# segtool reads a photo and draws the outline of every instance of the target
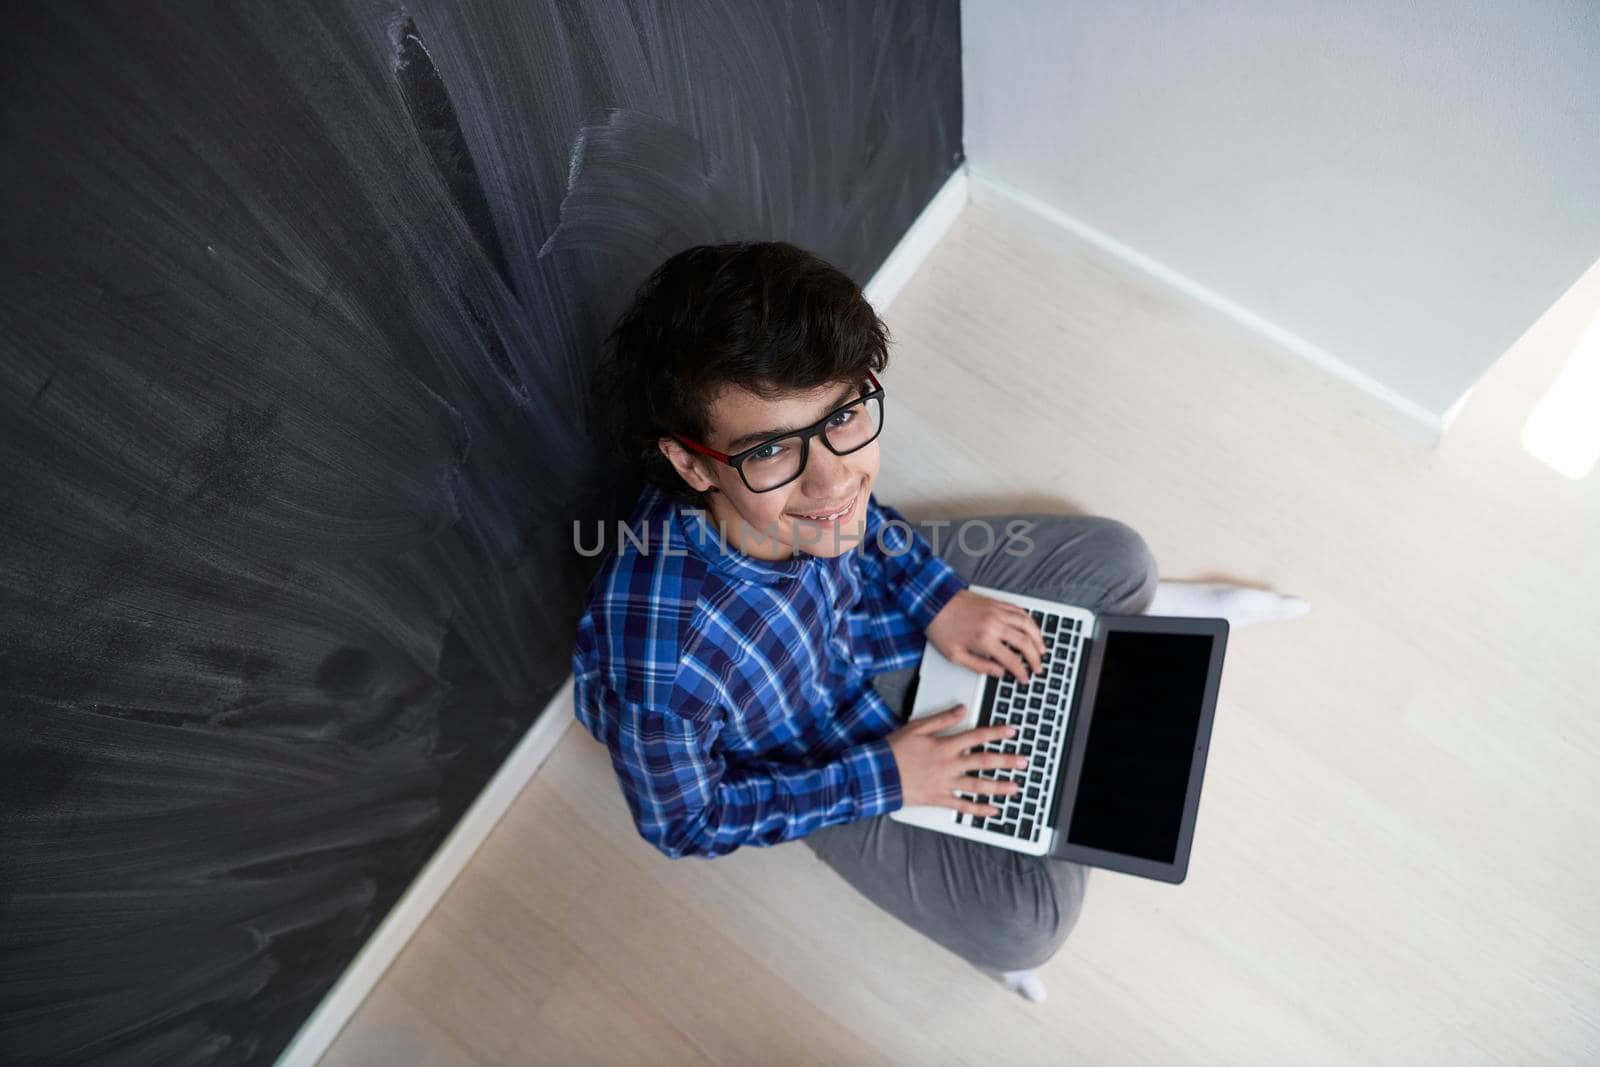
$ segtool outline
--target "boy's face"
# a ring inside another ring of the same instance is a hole
[[[658,445],[688,484],[700,491],[715,487],[709,498],[710,515],[729,546],[759,559],[782,560],[803,553],[828,557],[839,556],[859,544],[863,534],[867,501],[879,469],[879,439],[843,456],[835,455],[817,436],[810,439],[807,463],[798,478],[761,494],[750,491],[734,467],[688,450],[670,437],[662,437]],[[860,383],[839,383],[808,391],[782,394],[776,399],[764,399],[738,386],[725,387],[711,404],[709,433],[702,443],[730,455],[757,444],[762,436],[811,425],[860,395]],[[806,517],[831,513],[846,505],[851,509],[838,519],[819,520]]]

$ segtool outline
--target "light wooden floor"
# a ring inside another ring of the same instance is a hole
[[[1209,310],[1026,218],[972,204],[886,316],[894,334],[880,496],[915,518],[1039,507],[1115,515],[1147,536],[1168,578],[1224,577],[1304,595],[1315,607],[1306,619],[1233,633],[1188,882],[1177,887],[1095,871],[1077,931],[1045,970],[1051,1000],[1030,1006],[863,901],[798,843],[708,860],[667,861],[636,836],[603,750],[576,726],[567,736],[323,1060],[325,1064],[497,1063],[934,1064],[1595,1064],[1600,1058],[1600,476],[1573,483],[1528,457],[1517,442],[1521,421],[1600,302],[1597,270],[1481,382],[1439,451],[1407,442],[1375,402]]]

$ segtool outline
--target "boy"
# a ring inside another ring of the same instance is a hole
[[[667,856],[717,857],[743,845],[769,846],[799,838],[870,900],[1033,1000],[1044,999],[1035,969],[1059,948],[1078,916],[1087,869],[904,825],[886,817],[903,804],[933,804],[991,814],[986,798],[1016,790],[1014,783],[971,776],[975,770],[1013,765],[1020,757],[973,750],[1005,735],[1002,726],[935,736],[962,721],[964,708],[908,725],[904,695],[927,641],[955,663],[1024,680],[1040,666],[1043,638],[1027,612],[967,588],[981,584],[1084,605],[1097,612],[1140,613],[1156,594],[1156,564],[1139,534],[1110,518],[1029,514],[981,519],[990,536],[963,535],[937,554],[930,543],[944,523],[915,528],[874,496],[885,396],[878,378],[887,363],[887,331],[850,278],[792,244],[769,242],[694,247],[670,258],[648,278],[607,339],[595,382],[596,412],[612,441],[649,482],[588,591],[574,649],[576,716],[606,746],[639,833]]]

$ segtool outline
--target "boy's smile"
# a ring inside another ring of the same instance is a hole
[[[867,501],[879,469],[879,442],[875,440],[843,457],[835,454],[817,437],[811,438],[806,466],[794,480],[766,492],[752,493],[735,468],[688,451],[670,437],[663,437],[659,447],[690,486],[701,491],[714,489],[709,498],[709,517],[730,547],[760,560],[788,560],[801,553],[827,557],[840,556],[861,542]],[[860,383],[836,383],[806,391],[794,391],[768,399],[739,386],[728,385],[715,397],[710,410],[710,429],[704,444],[731,454],[756,444],[774,432],[811,425],[859,395]]]

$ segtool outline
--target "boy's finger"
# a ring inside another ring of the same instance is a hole
[[[1000,665],[990,660],[973,655],[969,652],[962,650],[952,662],[959,666],[965,667],[978,673],[998,677],[1003,676],[1004,670]]]
[[[952,798],[951,802],[946,805],[958,811],[980,816],[991,816],[999,814],[1000,808],[988,804],[976,803],[968,800]]]
[[[1003,642],[999,642],[999,648],[991,651],[990,655],[1008,671],[1015,676],[1019,683],[1026,684],[1029,679],[1023,661],[1017,652]]]
[[[1039,669],[1043,651],[1042,639],[1036,636],[1037,630],[1030,618],[1028,627],[1019,627],[1016,633],[1016,647],[1027,661],[1031,670],[1036,673]]]
[[[964,704],[959,704],[947,710],[919,720],[922,725],[920,732],[925,733],[936,732],[962,720],[965,716],[966,709]]]
[[[1042,631],[1039,624],[1028,610],[1020,606],[1007,603],[1003,605],[1011,610],[1017,617],[1014,621],[1020,624],[1024,632],[1029,638],[1031,644],[1043,655],[1046,649]]]
[[[969,791],[975,795],[984,796],[1010,796],[1020,792],[1022,787],[1019,783],[1008,779],[992,779],[976,778],[977,785],[972,786]]]
[[[998,724],[985,727],[974,727],[957,735],[952,739],[958,739],[964,750],[980,747],[991,742],[1003,740],[1015,735],[1015,727],[1005,724]]]
[[[1028,762],[1027,757],[1006,753],[998,753],[986,749],[976,751],[963,757],[963,770],[987,770],[994,769],[1011,771],[1026,769]]]

